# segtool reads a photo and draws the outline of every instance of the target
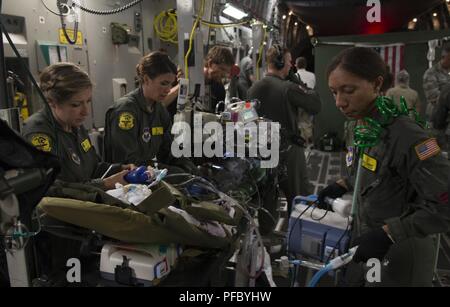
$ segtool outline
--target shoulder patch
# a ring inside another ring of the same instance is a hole
[[[119,128],[123,130],[129,130],[133,128],[135,123],[135,119],[133,115],[131,113],[127,112],[124,112],[119,115],[118,124]]]
[[[421,161],[423,161],[440,153],[440,148],[435,138],[431,138],[415,146],[415,151],[418,157]]]
[[[51,141],[49,136],[45,134],[32,134],[31,139],[31,144],[37,148],[38,149],[45,152],[49,152],[52,150],[52,146]]]

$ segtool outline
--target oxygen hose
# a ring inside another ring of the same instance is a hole
[[[314,275],[308,285],[308,287],[315,287],[323,276],[329,272],[337,269],[349,263],[352,259],[358,247],[356,246],[352,248],[345,254],[340,256],[339,256],[333,259]]]

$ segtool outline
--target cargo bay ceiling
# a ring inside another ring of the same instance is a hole
[[[408,30],[431,30],[444,29],[449,28],[450,24],[448,6],[449,0],[380,0],[376,1],[360,0],[311,0],[307,1],[303,0],[281,0],[280,4],[286,13],[291,12],[290,18],[312,27],[314,31],[314,36],[356,35],[361,34],[377,34],[389,32],[398,32]],[[373,7],[372,2],[380,3],[381,13],[381,22],[376,22],[370,23],[367,19],[367,13]]]

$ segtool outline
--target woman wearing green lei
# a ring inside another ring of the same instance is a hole
[[[323,208],[325,197],[337,198],[348,192],[354,192],[353,212],[352,246],[358,246],[352,264],[348,266],[345,279],[346,285],[391,286],[431,286],[436,259],[436,235],[450,230],[450,208],[448,204],[447,182],[450,169],[449,162],[442,156],[435,138],[431,137],[416,112],[407,108],[404,101],[399,109],[390,99],[379,95],[386,73],[386,65],[377,53],[369,48],[356,47],[345,50],[335,57],[329,66],[327,74],[328,84],[336,102],[336,106],[346,117],[357,121],[354,131],[353,144],[348,144],[347,165],[349,169],[349,177],[341,179],[319,192],[319,203]],[[371,268],[367,260],[375,258],[381,261],[381,278],[367,278]],[[412,120],[410,113],[414,115]]]

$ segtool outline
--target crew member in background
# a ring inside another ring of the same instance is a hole
[[[280,183],[280,185],[287,199],[289,211],[290,212],[294,197],[300,195],[310,195],[309,180],[307,174],[305,156],[304,151],[305,141],[300,135],[297,125],[297,113],[300,108],[311,114],[317,114],[321,108],[321,104],[317,94],[298,84],[286,80],[292,65],[292,57],[288,49],[284,48],[279,45],[273,45],[267,52],[267,57],[266,61],[268,66],[267,74],[263,79],[256,81],[248,91],[249,99],[256,99],[260,100],[261,104],[258,110],[259,115],[280,123],[281,133],[281,142],[287,144],[287,151],[281,153],[280,158],[287,166],[287,178]]]

